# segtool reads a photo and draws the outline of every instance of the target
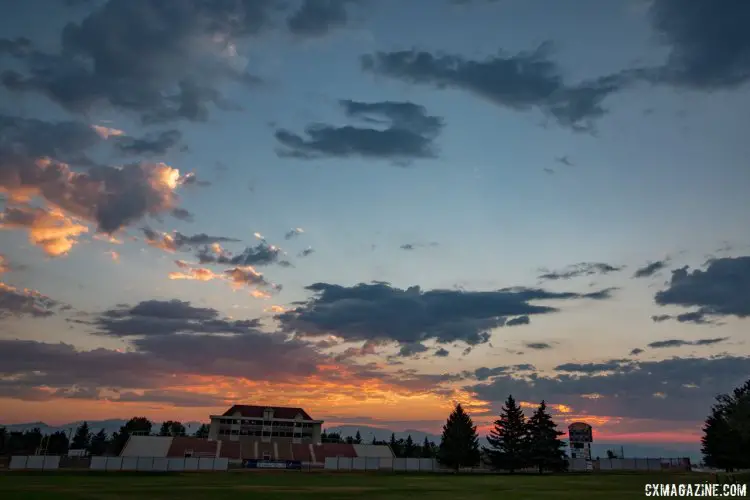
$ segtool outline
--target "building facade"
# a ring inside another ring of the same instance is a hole
[[[322,420],[314,420],[302,408],[272,407],[248,405],[235,405],[221,415],[211,415],[208,439],[212,440],[231,441],[258,440],[262,442],[281,441],[290,441],[294,444],[317,444],[321,443]]]
[[[568,428],[569,434],[570,458],[573,459],[583,459],[587,461],[591,461],[591,445],[593,438],[592,427],[584,422],[577,422],[570,424]]]

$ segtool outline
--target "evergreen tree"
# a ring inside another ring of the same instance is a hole
[[[371,444],[374,445],[378,444],[377,443],[377,441],[374,435],[373,436]]]
[[[431,458],[432,456],[432,447],[430,442],[426,436],[425,437],[425,438],[422,445],[420,450],[420,454],[421,458]]]
[[[494,427],[486,438],[490,446],[484,450],[493,468],[503,470],[507,470],[512,473],[525,467],[527,452],[527,432],[525,416],[513,397],[509,395],[502,409],[498,420],[494,421]]]
[[[392,433],[390,438],[389,445],[394,455],[394,456],[399,457],[401,456],[399,444],[395,437],[395,433]]]
[[[476,429],[471,418],[464,410],[460,404],[456,404],[455,408],[448,418],[443,430],[438,456],[440,463],[457,470],[461,467],[470,467],[478,464],[480,457],[478,438]]]
[[[409,434],[406,439],[404,443],[403,454],[404,452],[404,457],[408,458],[412,458],[416,456],[416,446],[410,434]]]
[[[71,443],[71,449],[88,449],[91,439],[91,433],[88,425],[86,421],[83,421],[79,426],[76,431]]]
[[[106,432],[104,429],[100,429],[100,431],[92,436],[91,438],[89,450],[90,454],[94,456],[100,456],[105,454],[108,446],[108,437]]]
[[[205,424],[201,424],[194,434],[194,437],[203,438],[208,438],[210,427],[209,429],[209,425]]]
[[[362,440],[359,430],[357,430],[354,440],[355,442],[355,444],[361,444]]]
[[[184,425],[178,421],[173,421],[169,420],[162,423],[160,428],[159,435],[162,436],[184,436],[186,432]]]
[[[46,454],[53,455],[64,455],[68,452],[69,446],[69,439],[67,434],[61,430],[44,437],[43,448]]]
[[[556,425],[547,411],[546,402],[542,401],[537,409],[527,423],[528,446],[527,451],[528,463],[538,468],[540,475],[546,470],[556,472],[567,470],[568,463],[565,451],[565,443],[559,439],[564,433],[558,430]]]
[[[750,468],[750,455],[746,450],[750,449],[750,379],[742,386],[734,390],[732,394],[722,394],[716,398],[717,402],[711,409],[711,413],[706,420],[703,428],[702,449],[705,464],[712,467],[722,468],[730,472],[736,469]]]

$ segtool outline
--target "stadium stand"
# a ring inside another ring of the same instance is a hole
[[[128,440],[120,455],[122,457],[166,457],[172,444],[174,438],[158,436],[153,436],[131,435]]]
[[[353,445],[341,443],[324,443],[326,444],[314,445],[312,447],[312,453],[315,458],[315,462],[324,463],[326,458],[333,458],[337,457],[348,458],[357,458],[357,453]]]
[[[216,441],[210,441],[205,439],[190,437],[174,437],[165,456],[177,458],[187,457],[200,458],[214,458],[219,456],[219,443]]]

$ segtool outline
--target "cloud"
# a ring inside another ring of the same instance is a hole
[[[569,266],[562,270],[546,272],[538,277],[541,280],[565,280],[585,276],[589,276],[597,274],[605,275],[611,273],[621,271],[624,266],[615,266],[605,263],[587,262],[583,262]]]
[[[78,238],[83,234],[88,232],[88,227],[69,217],[63,211],[56,209],[45,209],[23,205],[7,207],[0,215],[0,230],[15,230],[19,229],[28,230],[29,240],[33,245],[38,246],[50,257],[57,257],[65,255],[78,243]]]
[[[423,353],[429,350],[425,345],[419,342],[413,342],[415,343],[403,344],[400,349],[398,355],[402,357],[412,357],[418,354]]]
[[[450,352],[444,348],[441,347],[434,352],[434,356],[437,357],[448,357],[450,354]]]
[[[673,339],[661,341],[656,341],[648,344],[648,348],[669,348],[687,346],[703,346],[712,345],[726,341],[729,337],[723,337],[721,338],[709,338],[692,341],[677,339]]]
[[[510,326],[526,325],[530,324],[530,320],[529,316],[525,315],[521,316],[519,316],[508,320],[507,322],[506,320],[505,326],[511,327]]]
[[[301,228],[292,228],[286,233],[285,234],[284,238],[286,239],[284,240],[289,240],[298,236],[303,233],[305,231]]]
[[[185,235],[177,231],[172,234],[156,232],[148,227],[143,227],[141,230],[148,245],[170,252],[192,250],[201,247],[210,246],[214,244],[230,242],[239,242],[240,240],[228,237],[220,236],[212,236],[202,233],[191,235]]]
[[[17,318],[24,317],[45,317],[53,315],[59,310],[66,307],[61,303],[46,296],[37,291],[29,289],[20,289],[2,282],[0,282],[0,320],[7,319],[13,317]]]
[[[533,51],[514,54],[500,54],[480,60],[472,60],[459,55],[444,54],[438,55],[416,49],[391,52],[380,52],[363,56],[360,61],[364,70],[417,85],[428,85],[438,88],[452,88],[466,91],[499,106],[517,111],[539,110],[552,117],[562,126],[583,131],[591,131],[595,120],[603,116],[606,112],[601,103],[609,94],[619,91],[629,82],[626,74],[613,75],[575,84],[566,83],[557,64],[550,59],[551,44],[545,43]]]
[[[360,0],[303,0],[301,6],[287,18],[287,26],[290,32],[298,36],[311,37],[319,37],[327,34],[334,29],[345,26],[348,20],[347,5],[356,3]]]
[[[502,374],[515,373],[526,371],[532,371],[536,369],[533,365],[524,363],[526,364],[520,364],[509,366],[500,366],[492,368],[484,367],[477,368],[473,373],[466,373],[466,375],[474,378],[480,381],[484,381]]]
[[[184,181],[178,170],[163,163],[151,163],[129,164],[120,167],[96,166],[85,172],[75,172],[66,164],[48,159],[34,159],[6,151],[0,149],[0,192],[8,195],[11,201],[26,201],[34,197],[40,197],[50,205],[71,215],[96,224],[99,232],[112,233],[149,215],[156,216],[171,211],[178,202],[176,190]]]
[[[493,329],[504,326],[508,317],[557,312],[554,307],[529,303],[539,300],[600,299],[608,297],[607,293],[580,294],[567,292],[551,292],[540,289],[512,288],[483,292],[472,292],[452,290],[434,290],[424,291],[417,285],[405,290],[391,287],[388,283],[359,284],[354,286],[344,286],[325,283],[316,283],[305,288],[315,295],[298,307],[276,316],[284,330],[303,336],[320,336],[333,335],[349,341],[375,340],[396,342],[402,346],[431,339],[443,344],[462,341],[470,346],[487,342]]]
[[[124,155],[145,156],[162,156],[178,144],[182,137],[181,132],[174,129],[163,131],[154,136],[148,136],[137,138],[126,136],[122,136],[118,138],[115,144],[115,148]]]
[[[402,244],[399,248],[403,250],[410,251],[414,250],[418,248],[433,247],[437,247],[439,244],[436,242],[425,243],[421,243],[415,242],[417,243],[410,243]]]
[[[667,260],[662,260],[649,263],[643,267],[636,270],[633,276],[635,278],[640,278],[651,277],[659,271],[663,269],[667,266],[668,262]]]
[[[527,348],[535,350],[544,350],[551,349],[552,345],[548,343],[544,343],[541,342],[537,343],[526,343],[523,345]]]
[[[624,359],[617,359],[613,360],[610,360],[604,363],[567,363],[555,366],[554,370],[560,372],[574,372],[591,374],[595,373],[608,372],[627,369],[625,368],[629,366],[630,360]]]
[[[265,266],[273,264],[280,264],[282,253],[281,249],[262,240],[259,244],[254,247],[247,247],[242,253],[235,255],[230,255],[227,253],[216,253],[211,247],[204,247],[196,255],[201,264],[222,264],[234,266]]]
[[[747,365],[750,358],[738,356],[717,356],[709,358],[672,358],[659,361],[636,361],[614,360],[600,364],[566,366],[580,370],[576,373],[559,373],[553,376],[545,376],[534,373],[523,375],[515,373],[500,373],[489,382],[466,387],[479,398],[492,404],[497,410],[509,394],[522,401],[539,401],[543,399],[555,403],[560,401],[584,414],[696,422],[702,421],[716,394],[726,392],[727,387],[736,387],[747,378]],[[660,392],[666,397],[658,399],[653,398],[653,392]]]
[[[631,350],[630,353],[631,356],[635,356],[639,355],[644,352],[644,350],[640,348],[635,348]]]
[[[225,406],[233,403],[233,400],[224,396],[184,391],[152,389],[138,392],[128,391],[120,392],[115,401],[117,402],[138,403],[142,402],[159,403],[164,403],[180,407],[216,407]]]
[[[60,53],[44,53],[27,43],[9,53],[25,65],[25,72],[7,70],[2,75],[2,83],[10,90],[42,93],[72,112],[84,113],[100,103],[136,113],[147,123],[184,119],[194,121],[206,121],[210,104],[223,109],[233,109],[216,87],[219,83],[236,82],[245,85],[257,84],[259,79],[236,66],[237,59],[235,41],[255,35],[267,25],[275,0],[183,2],[165,3],[158,0],[111,0],[97,5],[78,23],[68,23],[62,31]]]
[[[270,283],[262,274],[250,266],[240,266],[227,269],[221,273],[217,273],[207,268],[195,267],[189,263],[178,259],[175,263],[181,270],[169,273],[168,277],[172,280],[210,281],[221,280],[228,282],[235,289],[246,287],[252,288],[251,295],[261,298],[266,298],[270,297],[269,291],[280,291],[282,286]],[[259,289],[266,289],[265,291]]]
[[[670,49],[665,66],[650,70],[649,75],[653,81],[699,90],[706,90],[737,87],[750,81],[750,35],[746,28],[750,20],[750,5],[742,1],[714,2],[710,0],[693,0],[686,6],[682,0],[653,0],[649,9],[653,28]]]
[[[305,131],[307,138],[284,129],[278,129],[274,135],[283,147],[278,150],[279,155],[303,159],[365,157],[363,158],[387,159],[399,162],[407,162],[414,159],[434,158],[437,154],[434,141],[443,128],[442,118],[428,115],[425,107],[409,102],[399,102],[389,101],[369,103],[347,100],[341,100],[340,104],[349,118],[360,119],[371,126],[365,127],[348,125],[342,126],[315,124],[308,126]],[[381,128],[373,127],[382,124]]]
[[[673,305],[685,307],[695,306],[700,309],[677,317],[678,321],[689,322],[707,322],[706,318],[732,316],[743,318],[750,316],[750,257],[731,257],[710,260],[706,269],[689,271],[687,266],[672,271],[672,276],[667,288],[655,294],[655,302],[659,305]]]

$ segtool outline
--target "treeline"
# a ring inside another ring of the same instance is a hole
[[[83,422],[75,431],[71,438],[67,433],[60,431],[46,435],[36,428],[22,432],[18,431],[9,432],[4,428],[0,428],[0,455],[31,455],[36,454],[63,455],[72,450],[85,450],[89,455],[96,456],[108,455],[113,456],[119,455],[131,434],[148,435],[152,434],[153,424],[150,420],[144,417],[133,417],[116,431],[109,436],[103,428],[95,433],[90,428],[87,422]],[[186,436],[186,427],[180,421],[165,421],[161,425],[157,435],[166,436]],[[203,423],[192,436],[204,438],[208,437],[209,426]]]
[[[381,445],[388,445],[391,449],[396,457],[403,458],[437,458],[438,446],[426,437],[422,443],[416,443],[410,434],[405,438],[396,439],[394,433],[392,433],[389,441],[377,440],[374,436],[371,441],[364,443],[362,439],[359,431],[357,431],[355,436],[342,437],[339,433],[322,431],[321,436],[321,442],[328,443],[362,444]]]

